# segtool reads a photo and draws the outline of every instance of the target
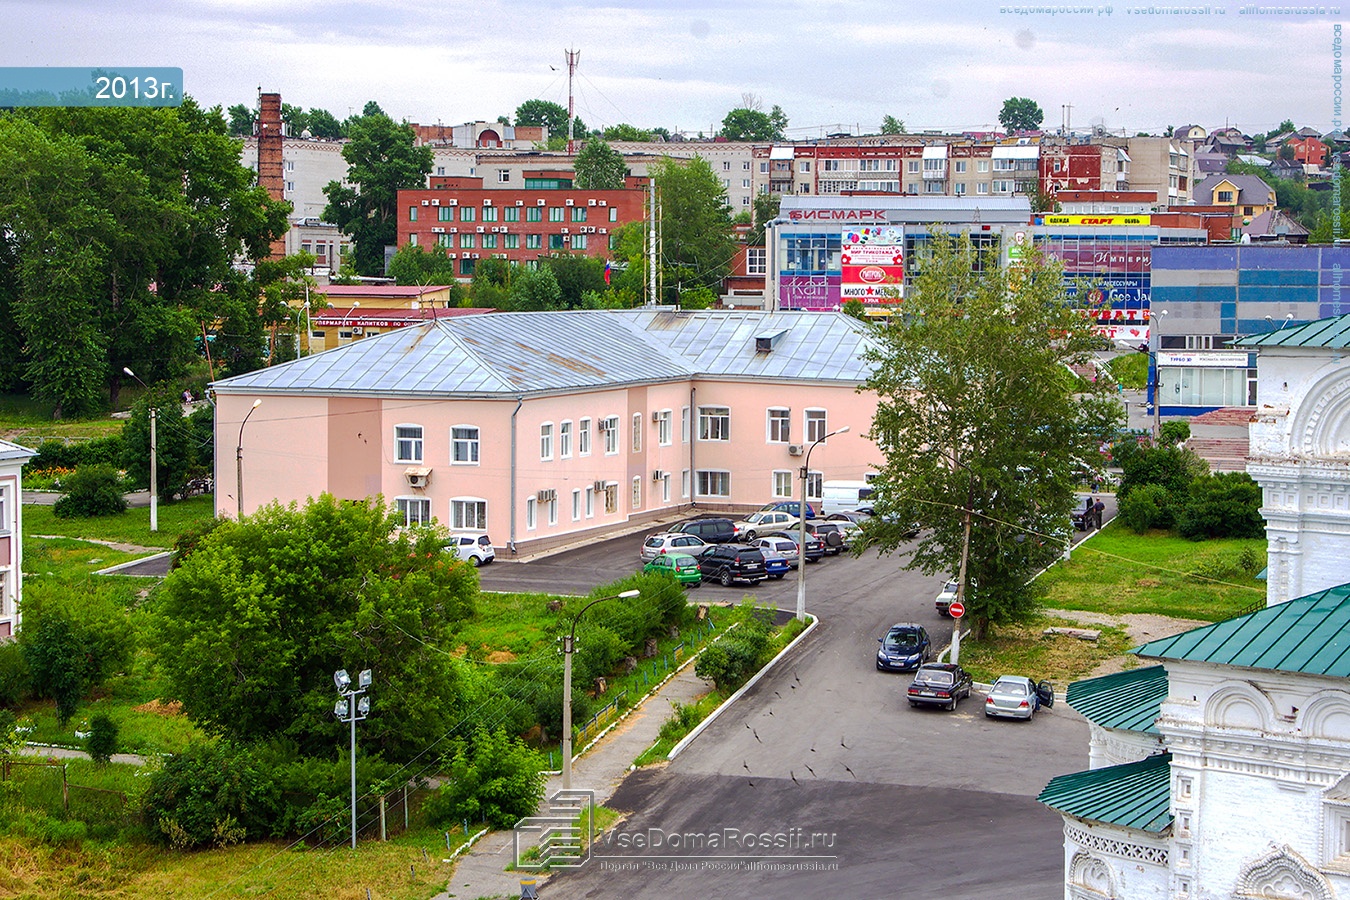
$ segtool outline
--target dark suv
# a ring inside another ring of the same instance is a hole
[[[698,557],[703,580],[717,580],[722,586],[730,586],[735,580],[756,584],[768,577],[764,555],[758,548],[742,544],[723,543],[708,547]]]
[[[733,522],[728,518],[709,517],[687,520],[673,526],[667,531],[695,535],[707,543],[725,543],[735,540],[735,528]]]

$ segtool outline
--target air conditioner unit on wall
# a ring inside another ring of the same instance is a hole
[[[440,204],[440,200],[438,199],[432,199],[429,203],[433,206],[439,206]]]
[[[458,206],[458,199],[450,199],[448,202],[450,206]]]
[[[484,233],[486,229],[485,228],[484,226],[477,226],[476,228],[476,232],[479,233]]]
[[[423,489],[427,487],[431,473],[430,468],[416,467],[411,467],[405,470],[405,476],[410,487],[418,489]]]
[[[546,201],[543,199],[539,199],[536,201],[536,205],[542,207],[546,205]]]
[[[660,482],[663,478],[665,474],[662,470],[654,470],[652,474],[652,480],[655,482]]]
[[[355,336],[363,335],[364,331],[362,326],[354,326],[350,328],[350,333]]]
[[[651,419],[653,423],[658,423],[661,418],[661,413],[658,411],[653,411],[651,414]]]
[[[516,200],[515,203],[516,206],[523,206],[524,204],[524,200]]]
[[[538,491],[536,497],[537,501],[541,503],[551,502],[556,500],[556,489],[545,489]]]
[[[597,200],[593,198],[587,200],[587,205],[593,207],[597,205]]]
[[[801,456],[804,451],[803,445],[799,444],[789,444],[788,449],[789,456]]]
[[[593,492],[600,493],[605,490],[606,483],[602,480],[598,480],[593,483],[592,488]]]
[[[484,199],[483,204],[485,206],[489,207],[493,205],[493,203],[491,199]]]
[[[432,230],[433,233],[445,233],[445,229],[442,227],[433,227]]]
[[[574,206],[574,200],[570,199],[565,200],[565,205],[569,207]]]
[[[430,200],[424,199],[420,202],[422,206],[427,206],[430,204]]]

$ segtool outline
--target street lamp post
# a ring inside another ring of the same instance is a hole
[[[150,444],[150,532],[157,532],[158,512],[157,485],[157,408],[152,405],[149,409]],[[128,367],[123,366],[123,372],[133,378],[148,391],[148,386]]]
[[[813,442],[807,450],[800,472],[801,492],[798,510],[799,518],[799,527],[797,587],[797,603],[796,618],[804,623],[805,617],[806,588],[805,581],[806,559],[805,555],[807,488],[810,456],[815,447],[830,437],[848,432],[851,427],[846,426],[824,435]]]
[[[563,639],[564,669],[562,724],[562,787],[564,791],[571,789],[572,759],[571,697],[572,687],[572,655],[574,651],[576,627],[584,613],[594,605],[608,600],[633,598],[639,596],[640,590],[629,590],[615,595],[598,598],[580,609],[573,618],[569,632]]]
[[[242,494],[243,474],[243,467],[242,463],[243,453],[242,439],[244,428],[252,414],[262,404],[262,398],[257,398],[241,423],[238,439],[236,455],[237,469],[236,499],[237,503],[237,518],[242,518],[243,510]]]
[[[357,837],[356,790],[356,723],[367,718],[370,710],[370,697],[363,696],[373,680],[370,668],[359,671],[357,687],[353,688],[350,676],[345,669],[338,669],[332,676],[340,697],[334,707],[334,714],[337,720],[350,723],[350,770],[351,848],[355,851]]]
[[[347,314],[340,319],[338,329],[338,340],[341,341],[341,331],[343,327],[354,314],[360,306],[360,301],[353,301],[352,307],[348,310]]]

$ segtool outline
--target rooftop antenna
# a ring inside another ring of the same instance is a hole
[[[573,79],[575,70],[579,60],[580,50],[565,50],[565,56],[568,69],[568,134],[567,151],[568,155],[574,155],[574,127],[575,119],[574,110]]]

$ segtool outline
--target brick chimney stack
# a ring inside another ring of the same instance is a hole
[[[259,95],[259,113],[257,121],[258,161],[258,181],[272,199],[280,201],[284,199],[283,147],[283,125],[281,115],[281,95],[277,93],[264,93]],[[280,238],[271,244],[272,258],[282,258],[285,254],[285,240]]]

